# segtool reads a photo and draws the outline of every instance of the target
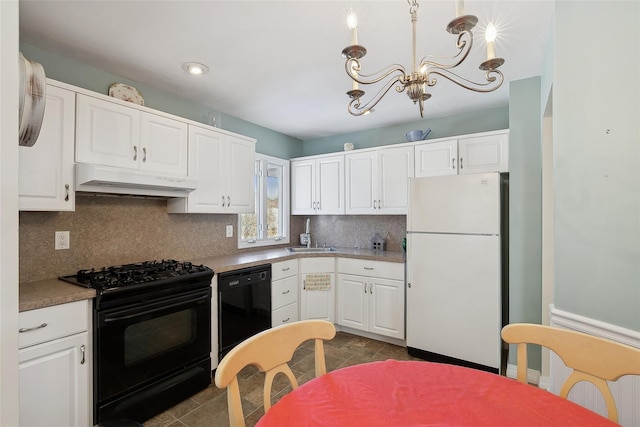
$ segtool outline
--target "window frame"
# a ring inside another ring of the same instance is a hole
[[[255,213],[258,223],[258,231],[259,235],[255,240],[251,239],[242,240],[242,213],[238,214],[238,231],[237,236],[239,249],[272,246],[286,244],[290,243],[290,160],[279,158],[259,153],[255,153],[254,166],[254,175],[258,180],[258,185],[254,188],[255,206],[254,215]],[[282,168],[281,189],[280,195],[281,199],[281,207],[279,208],[282,233],[278,238],[265,238],[266,226],[267,194],[266,183],[267,177],[266,173],[268,164],[272,164]]]

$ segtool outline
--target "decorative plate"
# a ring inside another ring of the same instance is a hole
[[[144,99],[141,93],[135,88],[131,86],[121,83],[113,83],[109,88],[109,96],[122,100],[140,105],[144,105]]]

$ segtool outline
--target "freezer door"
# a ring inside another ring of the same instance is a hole
[[[500,234],[500,174],[495,173],[478,174],[416,178],[410,178],[410,188],[409,211],[407,221],[407,230],[413,232],[457,233],[466,234]]]
[[[500,365],[501,293],[500,254],[500,242],[497,236],[444,235],[410,233],[407,237],[407,346],[499,369]]]

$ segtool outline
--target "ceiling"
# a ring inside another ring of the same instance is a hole
[[[299,139],[305,140],[420,120],[419,110],[406,95],[390,91],[370,115],[355,117],[347,112],[348,98],[345,93],[352,86],[345,72],[341,50],[351,42],[345,20],[350,8],[358,15],[358,42],[367,48],[362,73],[373,73],[393,63],[411,67],[411,29],[408,3],[402,0],[336,1],[282,1],[178,1],[20,0],[20,41],[30,45],[193,101],[199,104]],[[509,81],[540,75],[552,16],[552,1],[466,0],[464,13],[476,15],[479,20],[474,48],[460,74],[479,82],[484,75],[477,67],[487,54],[483,33],[488,22],[493,21],[497,28],[496,54],[507,61],[501,68],[506,80],[499,90],[486,94],[471,92],[442,79],[431,91],[433,97],[425,103],[425,128],[429,119],[508,104]],[[450,55],[455,53],[455,38],[444,30],[455,14],[454,1],[421,0],[418,13],[418,59],[428,54]],[[188,75],[180,66],[189,60],[206,64],[211,71],[201,76]],[[373,87],[362,87],[371,96],[378,91]]]

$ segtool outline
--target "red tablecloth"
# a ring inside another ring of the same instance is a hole
[[[400,426],[404,427],[427,426],[581,426],[615,426],[609,420],[580,406],[546,391],[494,374],[457,366],[426,362],[407,362],[389,360],[382,362],[367,363],[336,370],[304,384],[283,397],[258,423],[256,427],[303,427],[308,426],[353,427]]]

